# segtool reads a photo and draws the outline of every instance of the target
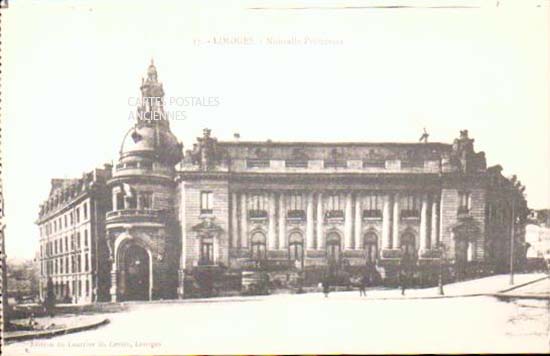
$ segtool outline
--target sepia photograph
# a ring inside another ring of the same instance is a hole
[[[0,225],[2,355],[54,355],[409,354],[550,353],[550,1],[546,0],[157,0],[1,0],[0,5]]]

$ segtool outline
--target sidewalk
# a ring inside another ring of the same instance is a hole
[[[367,289],[367,297],[359,297],[359,291],[332,292],[329,296],[330,299],[348,299],[367,298],[371,300],[394,300],[417,299],[446,298],[477,296],[487,295],[496,296],[513,288],[514,289],[548,278],[548,275],[544,273],[531,273],[527,274],[516,274],[514,278],[515,282],[512,287],[509,283],[509,275],[501,275],[491,276],[479,279],[460,282],[444,285],[444,296],[439,295],[439,288],[435,287],[419,289],[407,289],[404,296],[401,295],[401,290],[397,288],[393,289]],[[322,294],[322,292],[298,295],[304,297]]]
[[[503,291],[495,295],[499,298],[506,299],[541,299],[550,301],[550,278],[548,278],[543,280],[528,284],[521,287],[513,288]]]
[[[64,315],[51,318],[47,317],[35,318],[40,328],[39,330],[25,331],[14,331],[4,332],[2,337],[5,343],[42,338],[49,338],[54,336],[78,332],[95,328],[109,323],[109,319],[99,316],[91,316]],[[26,320],[16,320],[13,322],[17,322],[22,325]]]

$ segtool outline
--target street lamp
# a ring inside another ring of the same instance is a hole
[[[516,199],[512,198],[511,222],[510,243],[510,278],[509,283],[510,285],[514,285],[514,255],[515,233],[515,200]]]

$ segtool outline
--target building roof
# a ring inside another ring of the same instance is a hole
[[[279,159],[337,160],[342,159],[380,160],[391,159],[412,160],[439,159],[443,153],[449,153],[452,149],[452,145],[437,142],[431,143],[372,142],[291,142],[269,141],[218,141],[218,146],[227,152],[228,156],[234,159],[238,158]]]

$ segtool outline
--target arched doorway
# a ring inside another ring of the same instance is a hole
[[[404,256],[405,256],[411,260],[415,258],[416,254],[416,248],[415,237],[413,233],[409,232],[406,232],[402,235],[401,240],[401,248]]]
[[[303,268],[304,246],[302,233],[298,232],[292,232],[289,237],[289,257],[290,261],[294,264],[294,266],[299,268]]]
[[[267,259],[266,246],[266,237],[264,233],[260,231],[252,233],[251,244],[251,251],[252,259],[257,261],[261,261]]]
[[[329,265],[336,265],[340,262],[341,252],[341,241],[340,236],[336,233],[333,232],[328,234],[326,244],[327,254],[327,258]]]
[[[149,300],[150,296],[150,262],[148,252],[141,246],[134,244],[129,244],[123,252],[123,264],[121,272],[121,294],[122,300]]]
[[[369,265],[375,265],[377,260],[378,254],[378,247],[377,240],[378,240],[377,236],[374,232],[370,231],[365,234],[364,239],[364,245],[366,260],[366,264]]]

